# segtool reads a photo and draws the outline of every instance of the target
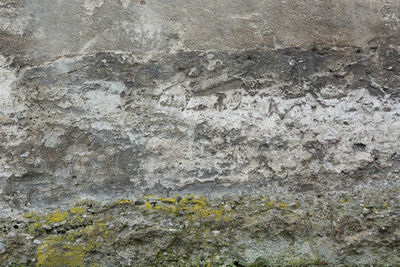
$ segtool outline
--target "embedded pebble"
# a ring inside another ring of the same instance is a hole
[[[220,234],[220,231],[215,231],[217,230],[211,232],[213,233],[211,234],[216,235]]]
[[[366,208],[364,208],[362,212],[363,215],[366,215],[372,212],[372,211]]]
[[[294,203],[291,203],[287,206],[292,207],[297,207],[297,203],[293,202]]]
[[[176,202],[179,203],[182,199],[181,195],[180,197],[179,195],[176,199]]]
[[[43,225],[42,227],[46,230],[52,230],[52,226],[48,225]]]
[[[12,238],[16,237],[16,233],[12,232],[11,232],[7,234],[7,238]]]
[[[24,236],[27,240],[32,240],[34,237],[28,234],[23,233],[20,235]]]
[[[40,245],[41,243],[41,241],[37,239],[36,239],[32,242],[35,244]]]
[[[195,222],[197,223],[194,223],[194,226],[198,228],[200,227],[200,223],[199,222]]]
[[[231,212],[232,208],[230,205],[226,204],[225,206],[224,204],[224,209],[229,212],[230,210]]]
[[[0,243],[0,250],[1,252],[4,248],[4,245],[1,241]]]

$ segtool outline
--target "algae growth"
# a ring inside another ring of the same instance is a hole
[[[400,262],[396,249],[396,238],[390,243],[378,243],[387,235],[394,234],[398,223],[390,219],[395,210],[393,202],[385,198],[368,201],[368,207],[353,200],[332,202],[314,201],[297,203],[290,199],[281,199],[274,197],[272,202],[268,196],[215,199],[211,200],[201,195],[192,195],[168,197],[149,195],[137,200],[124,199],[108,204],[103,204],[92,201],[82,201],[64,210],[56,210],[46,213],[34,212],[26,213],[21,221],[4,221],[3,224],[10,233],[5,236],[0,234],[0,240],[6,240],[0,259],[1,266],[69,266],[138,266],[306,266],[341,265],[357,264],[348,259],[357,259],[341,256],[366,250],[374,257],[373,263],[395,263]],[[380,248],[380,253],[371,254],[371,247]],[[357,214],[362,214],[366,220],[360,220]]]

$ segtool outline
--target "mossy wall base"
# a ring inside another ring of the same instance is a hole
[[[1,266],[269,266],[395,266],[399,264],[400,223],[397,219],[399,194],[397,188],[387,192],[368,192],[369,197],[350,195],[343,195],[341,199],[330,199],[319,197],[241,196],[210,199],[197,195],[163,197],[148,195],[136,200],[124,199],[108,204],[102,204],[92,201],[80,201],[66,211],[57,210],[46,213],[25,213],[17,220],[2,219],[1,223],[4,230],[0,235],[0,240],[4,246],[1,252]]]

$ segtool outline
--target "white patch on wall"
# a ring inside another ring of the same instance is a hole
[[[124,91],[125,87],[122,83],[114,82],[98,81],[86,83],[89,84],[97,84],[101,85],[102,89],[89,91],[85,93],[85,98],[84,109],[96,117],[105,117],[110,116],[121,113],[121,108],[120,110],[121,102],[120,93]]]
[[[12,104],[12,99],[11,95],[12,91],[12,85],[16,78],[13,72],[10,71],[4,68],[0,68],[0,114],[3,113],[3,115],[6,111],[8,109],[6,108],[11,106]]]
[[[160,34],[164,26],[165,22],[161,21],[158,14],[149,8],[144,8],[140,14],[139,23],[136,24],[134,30],[135,31],[133,35],[134,42],[140,46],[147,47],[157,48],[161,42],[160,38]]]
[[[23,35],[29,25],[30,19],[29,17],[20,16],[19,15],[17,20],[15,17],[15,13],[19,12],[18,11],[14,9],[8,9],[6,4],[4,4],[0,10],[0,31],[8,32],[9,33],[15,35]]]
[[[287,149],[272,149],[266,156],[269,167],[277,174],[282,176],[299,174],[310,175],[320,172],[322,168],[332,173],[348,172],[365,166],[375,160],[371,151],[376,149],[384,153],[393,153],[400,133],[400,124],[395,115],[400,109],[400,103],[390,99],[385,100],[372,95],[366,89],[358,89],[340,99],[319,97],[315,98],[309,94],[304,97],[292,99],[286,99],[278,97],[269,97],[249,96],[237,90],[223,91],[224,97],[221,102],[216,95],[193,96],[187,100],[184,110],[175,105],[181,101],[177,97],[177,91],[169,90],[163,93],[161,99],[164,105],[158,105],[157,109],[171,116],[179,117],[193,127],[206,121],[208,127],[222,131],[246,128],[252,131],[246,131],[247,137],[256,141],[264,140],[268,143],[275,138],[282,139],[278,142],[286,141]],[[311,152],[304,148],[303,144],[309,141],[319,143],[327,150],[326,155],[313,162]],[[157,147],[153,149],[163,151],[163,158],[186,158],[199,164],[196,168],[210,166],[210,159],[204,160],[185,152],[179,157],[168,155],[165,149]],[[232,150],[231,153],[240,165],[240,156],[256,157],[260,151],[250,151],[242,152]],[[183,142],[176,144],[172,142],[169,151],[176,151],[181,147],[185,147],[189,144]],[[366,151],[354,151],[353,146],[356,143],[366,144]],[[163,159],[149,162],[145,167],[154,168]],[[224,161],[224,153],[221,158],[213,158],[213,162]],[[203,140],[199,146],[210,145]],[[385,106],[391,107],[391,111],[384,111]],[[307,165],[301,163],[305,161],[312,162]],[[215,144],[216,139],[208,142]],[[184,165],[187,170],[191,165]],[[235,180],[241,179],[236,175]],[[246,167],[245,172],[251,170]],[[293,128],[285,125],[293,125]]]
[[[87,14],[89,15],[93,15],[94,11],[96,8],[100,8],[103,5],[104,1],[102,0],[85,0],[84,3],[84,8]]]
[[[64,130],[60,128],[56,128],[51,131],[52,132],[47,132],[45,135],[43,139],[43,143],[45,147],[51,148],[55,148],[60,142],[60,137],[64,134]]]
[[[11,167],[7,164],[6,159],[4,157],[0,159],[0,179],[3,178],[9,178],[12,174]],[[0,185],[0,194],[2,189],[2,188]]]
[[[91,112],[96,113],[102,116],[103,115],[111,114],[117,112],[117,106],[121,104],[119,95],[115,95],[102,91],[89,91],[86,95],[86,96],[88,100],[86,103],[87,107]]]
[[[121,1],[121,5],[126,9],[128,8],[131,2],[131,0],[119,0]]]

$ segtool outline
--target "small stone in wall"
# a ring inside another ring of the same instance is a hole
[[[48,231],[52,230],[52,226],[48,225],[44,225],[42,227],[46,230],[50,230]]]
[[[12,238],[16,237],[16,233],[12,232],[11,232],[7,234],[7,238]]]
[[[225,210],[229,212],[230,210],[231,212],[232,208],[230,205],[226,204],[224,207]]]

